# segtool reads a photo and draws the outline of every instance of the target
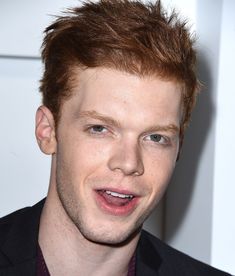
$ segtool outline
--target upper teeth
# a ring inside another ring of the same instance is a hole
[[[129,198],[132,199],[133,197],[133,195],[123,194],[121,194],[119,193],[106,190],[105,192],[110,195],[111,195],[115,197],[125,198]]]

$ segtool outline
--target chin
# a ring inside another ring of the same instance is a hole
[[[141,231],[142,225],[136,229],[136,228],[131,230],[121,231],[117,229],[114,229],[110,231],[110,229],[94,229],[94,227],[85,227],[77,225],[77,227],[79,231],[85,239],[97,244],[99,244],[111,246],[121,246],[128,243],[132,240],[139,235],[140,231]]]

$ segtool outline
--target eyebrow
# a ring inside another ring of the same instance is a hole
[[[78,118],[90,118],[99,120],[106,123],[106,124],[114,126],[118,128],[121,128],[121,126],[120,122],[110,117],[97,112],[98,111],[91,110],[93,111],[82,111],[78,113]],[[150,127],[145,130],[145,133],[160,131],[169,131],[173,133],[179,133],[179,127],[174,124],[168,124],[166,125],[158,125]]]
[[[179,132],[179,127],[178,127],[174,124],[167,124],[169,125],[164,125],[160,126],[162,125],[155,126],[148,128],[145,132],[147,133],[161,131],[167,132],[168,131],[172,132],[174,134],[178,134]]]
[[[120,122],[119,122],[116,120],[110,117],[99,113],[95,111],[81,111],[83,112],[79,112],[78,117],[82,118],[86,117],[84,118],[91,118],[99,120],[106,123],[107,124],[120,128],[121,126]]]

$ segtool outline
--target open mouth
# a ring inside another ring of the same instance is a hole
[[[108,190],[98,190],[98,192],[107,202],[108,203],[117,206],[122,206],[128,204],[135,196],[131,194],[125,194],[112,191]]]
[[[133,211],[136,207],[138,200],[139,197],[133,194],[129,193],[120,192],[116,190],[114,190],[102,189],[94,191],[96,192],[96,197],[98,205],[99,207],[100,205],[101,209],[110,214],[115,215],[127,215]]]

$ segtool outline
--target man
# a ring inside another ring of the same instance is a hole
[[[0,220],[0,275],[112,275],[116,276],[129,275],[193,275],[228,275],[195,260],[169,247],[142,229],[143,223],[162,197],[175,166],[181,147],[185,130],[193,108],[198,88],[198,83],[195,73],[195,53],[192,40],[184,22],[180,21],[175,14],[169,16],[162,10],[160,2],[145,5],[137,1],[102,0],[95,3],[85,2],[82,7],[75,8],[63,17],[59,17],[46,31],[42,54],[45,69],[40,88],[43,96],[43,104],[36,112],[36,136],[40,149],[46,154],[52,155],[51,176],[47,199],[32,207],[20,210]]]

